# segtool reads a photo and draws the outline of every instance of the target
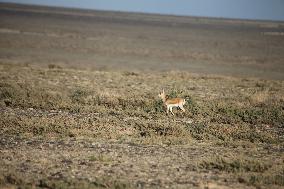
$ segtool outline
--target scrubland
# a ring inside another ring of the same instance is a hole
[[[282,81],[274,81],[216,76],[205,76],[183,72],[172,72],[151,74],[134,72],[118,72],[86,71],[53,67],[47,68],[37,68],[27,65],[13,65],[1,63],[1,70],[1,160],[1,183],[15,185],[49,188],[74,187],[122,188],[127,187],[162,187],[197,187],[235,187],[239,188],[262,187],[283,188],[283,155],[284,89]],[[185,114],[175,109],[176,116],[167,115],[161,101],[157,95],[163,86],[171,97],[184,97],[187,101]]]
[[[283,32],[283,23],[230,20],[105,12],[1,4],[0,21],[0,188],[243,188],[284,188],[284,124],[283,35],[267,35]],[[185,113],[174,108],[175,116],[167,115],[162,102],[157,96],[163,88],[169,97],[181,97],[186,99]]]

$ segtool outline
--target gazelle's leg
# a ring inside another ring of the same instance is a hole
[[[170,111],[172,114],[173,116],[174,114],[172,110],[172,107],[170,107]]]
[[[185,112],[185,110],[183,106],[184,105],[181,105],[179,106],[182,111]]]
[[[167,115],[169,112],[169,106],[166,106],[167,110]]]

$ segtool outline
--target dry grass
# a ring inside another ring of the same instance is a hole
[[[147,147],[155,145],[162,146],[185,146],[197,143],[202,143],[213,146],[212,151],[217,153],[220,147],[224,148],[224,152],[217,156],[211,156],[200,161],[192,154],[191,170],[197,175],[203,172],[212,171],[219,176],[228,171],[229,184],[239,183],[243,186],[283,186],[283,168],[279,165],[284,161],[279,149],[268,156],[265,147],[260,151],[254,150],[259,146],[265,146],[276,149],[283,144],[283,125],[284,121],[283,81],[262,81],[254,79],[240,79],[227,77],[201,76],[180,72],[163,73],[155,74],[116,72],[84,71],[60,68],[38,68],[31,66],[13,65],[1,63],[0,95],[1,115],[0,123],[1,127],[0,135],[6,140],[16,138],[27,142],[32,139],[41,138],[48,141],[53,139],[67,141],[71,139],[96,142],[109,142],[123,144],[141,145]],[[102,175],[97,181],[71,179],[69,175],[60,180],[48,179],[42,175],[40,180],[31,180],[27,176],[28,183],[21,179],[17,170],[8,174],[2,173],[1,184],[26,185],[34,184],[38,187],[68,188],[72,185],[85,188],[102,187],[137,187],[140,183],[133,178],[131,185],[122,178],[118,177],[110,182],[104,180],[106,175]],[[176,112],[176,117],[167,115],[161,101],[157,96],[163,86],[171,97],[183,97],[187,99],[186,112]],[[84,157],[91,163],[100,163],[107,167],[122,164],[111,154],[88,154]],[[175,186],[164,181],[159,186]],[[237,148],[242,148],[242,154],[234,153]],[[203,182],[199,181],[192,185],[203,186]],[[175,165],[179,160],[170,160]],[[166,152],[161,152],[160,156],[165,156]],[[3,162],[3,166],[12,167]],[[203,152],[201,148],[196,151]]]

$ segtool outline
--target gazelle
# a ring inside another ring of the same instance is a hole
[[[163,102],[165,105],[167,109],[167,113],[168,115],[169,111],[174,115],[173,111],[172,110],[173,107],[179,107],[184,113],[185,111],[185,110],[183,106],[185,103],[186,102],[184,98],[175,98],[167,99],[165,94],[164,90],[158,95],[163,101]]]

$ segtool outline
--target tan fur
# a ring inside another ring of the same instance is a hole
[[[167,113],[168,115],[169,111],[174,115],[173,111],[172,110],[173,107],[179,107],[184,113],[185,111],[185,110],[183,106],[185,103],[186,102],[185,99],[181,98],[178,98],[166,99],[166,96],[164,90],[158,95],[163,101],[163,102],[167,108]]]

